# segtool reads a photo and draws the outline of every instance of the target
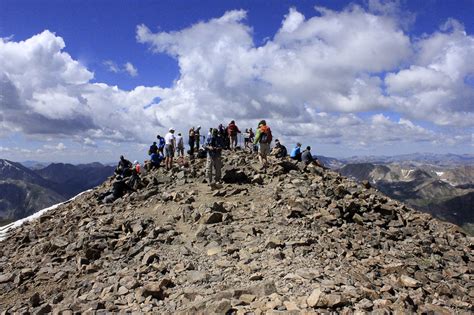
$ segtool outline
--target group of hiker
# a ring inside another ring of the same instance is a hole
[[[207,137],[201,135],[201,126],[191,127],[188,133],[188,142],[189,148],[187,152],[191,161],[195,158],[207,158],[206,165],[206,175],[208,183],[212,187],[217,185],[221,181],[222,155],[222,150],[238,150],[238,135],[242,133],[233,119],[226,128],[221,124],[215,128],[210,128]],[[150,158],[145,161],[144,168],[146,172],[160,167],[164,160],[166,170],[172,169],[175,155],[179,164],[183,165],[188,164],[185,160],[185,152],[184,139],[181,133],[175,134],[175,128],[170,128],[165,136],[157,135],[157,140],[149,147],[148,154]],[[273,156],[278,159],[286,158],[288,154],[287,148],[276,138],[274,148],[271,150],[272,132],[264,119],[258,123],[255,134],[251,128],[246,129],[243,135],[244,143],[243,150],[257,153],[262,169],[266,169],[269,165],[268,156]],[[141,166],[137,161],[131,162],[121,156],[115,172],[116,178],[111,191],[99,196],[101,201],[107,203],[121,197],[128,190],[136,190],[140,185],[140,178]],[[312,156],[310,146],[306,147],[305,151],[301,151],[301,144],[297,143],[295,147],[289,154],[290,159],[301,161],[307,164],[313,163],[322,167],[318,160]]]

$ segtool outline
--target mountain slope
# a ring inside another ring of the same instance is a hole
[[[109,166],[104,166],[99,163],[81,165],[61,164],[52,164],[45,168],[33,171],[25,167],[19,163],[0,159],[0,224],[25,217],[39,210],[70,198],[83,191],[99,185],[108,177],[113,174],[114,167]]]
[[[21,180],[0,180],[0,218],[4,219],[19,219],[27,216],[39,210],[60,202],[65,200],[64,197],[54,191],[44,187]]]
[[[143,177],[145,187],[110,204],[99,204],[95,197],[111,187],[109,182],[67,204],[52,210],[37,220],[12,231],[8,239],[0,242],[0,308],[13,312],[50,312],[54,310],[69,312],[122,312],[183,314],[196,313],[216,314],[272,313],[353,313],[357,312],[390,313],[468,313],[473,307],[472,265],[473,261],[472,240],[455,226],[432,218],[331,171],[286,161],[273,165],[264,173],[254,167],[258,163],[253,156],[242,153],[230,153],[224,157],[223,187],[212,191],[204,182],[204,160],[194,160],[189,167],[176,168],[169,174],[160,169]]]
[[[438,217],[456,224],[474,223],[473,218],[471,214],[474,210],[473,205],[463,201],[469,198],[470,188],[470,184],[474,177],[472,177],[472,166],[465,165],[441,171],[435,171],[440,168],[435,168],[425,165],[419,167],[414,167],[405,162],[404,164],[393,164],[381,165],[369,163],[361,163],[347,164],[338,171],[343,175],[350,177],[359,181],[367,180],[378,189],[388,196],[395,199],[406,203],[411,206],[429,213]]]

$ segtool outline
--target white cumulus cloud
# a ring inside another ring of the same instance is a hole
[[[299,140],[356,147],[364,144],[405,143],[449,143],[453,145],[469,142],[474,111],[472,78],[474,74],[474,38],[465,31],[459,22],[450,20],[433,33],[412,39],[397,18],[397,6],[373,0],[368,10],[354,4],[339,12],[317,7],[314,16],[307,17],[293,8],[283,17],[280,29],[262,45],[254,44],[252,27],[246,23],[246,12],[242,10],[227,11],[223,16],[168,32],[154,32],[146,25],[137,26],[135,38],[158,54],[167,54],[175,59],[179,67],[179,77],[170,88],[139,86],[129,92],[104,83],[92,83],[95,74],[69,55],[63,39],[47,30],[24,41],[0,40],[0,135],[10,132],[21,132],[28,135],[53,135],[57,137],[72,137],[91,149],[104,142],[120,143],[153,141],[157,131],[173,126],[182,131],[193,125],[212,126],[235,119],[242,128],[253,126],[262,118],[267,119],[278,137],[289,142]],[[121,66],[109,59],[103,63],[112,72],[125,72],[132,76],[139,75],[136,68],[130,61]]]

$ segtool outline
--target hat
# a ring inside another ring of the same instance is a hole
[[[136,159],[133,163],[134,165],[138,164],[138,161]]]
[[[170,129],[169,127],[169,132],[174,131],[174,128],[172,126]]]
[[[275,142],[280,142],[279,139],[276,139]]]

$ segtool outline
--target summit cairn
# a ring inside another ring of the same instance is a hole
[[[203,313],[209,314],[318,313],[366,314],[415,313],[449,314],[472,312],[474,295],[473,268],[473,240],[455,226],[435,219],[388,198],[369,186],[358,184],[333,171],[291,160],[270,160],[267,168],[263,170],[255,156],[239,150],[223,154],[222,183],[211,188],[206,183],[204,159],[196,159],[186,166],[175,166],[168,172],[159,167],[142,177],[142,188],[108,204],[99,204],[96,197],[111,188],[112,180],[12,231],[0,244],[0,309],[3,313],[92,312],[146,312],[176,314]]]

